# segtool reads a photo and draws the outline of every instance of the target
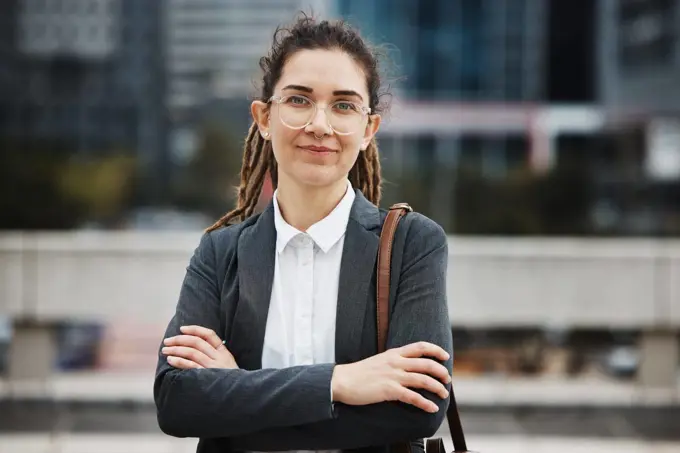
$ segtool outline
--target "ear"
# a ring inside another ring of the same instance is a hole
[[[270,124],[269,117],[270,119],[270,112],[268,104],[258,100],[251,102],[251,114],[255,123],[257,124],[260,133],[262,137],[266,140],[271,137]]]
[[[364,134],[361,145],[361,150],[365,151],[379,129],[381,121],[381,116],[377,114],[370,116]]]

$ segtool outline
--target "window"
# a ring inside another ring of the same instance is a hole
[[[650,0],[645,2],[629,0],[621,0],[618,20],[619,30],[618,54],[621,66],[630,68],[654,65],[672,65],[674,56],[675,20],[675,2],[671,0]]]
[[[459,22],[461,37],[461,51],[460,68],[461,84],[460,88],[464,97],[473,99],[478,97],[479,93],[483,90],[484,64],[485,53],[484,32],[483,2],[476,0],[462,0],[460,6],[460,11],[461,21]]]
[[[52,39],[57,43],[60,43],[62,39],[63,33],[62,35],[62,30],[60,26],[56,25],[51,28]]]
[[[48,0],[33,0],[29,1],[25,1],[25,5],[26,11],[34,13],[41,13],[45,11],[48,7],[49,9]]]
[[[505,138],[505,152],[508,168],[518,168],[523,167],[529,162],[529,143],[528,138],[524,135],[512,135]]]
[[[441,31],[441,26],[439,10],[441,2],[436,0],[435,2],[418,2],[416,11],[417,15],[417,43],[416,52],[417,58],[415,80],[415,88],[421,97],[433,98],[437,97],[438,78],[439,70],[443,63],[440,59],[439,38]]]
[[[484,138],[480,136],[466,135],[460,139],[459,158],[459,167],[463,170],[477,172],[481,172],[482,164],[482,147]]]
[[[68,0],[66,4],[65,2],[64,8],[64,12],[68,14],[77,15],[80,13],[78,0]]]
[[[505,2],[506,14],[507,21],[506,23],[507,29],[517,32],[522,32],[525,28],[526,0],[511,0]]]
[[[63,0],[48,0],[47,4],[52,7],[51,8],[51,12],[54,13],[59,13],[63,12],[64,8]],[[49,9],[49,6],[48,8],[45,9]]]

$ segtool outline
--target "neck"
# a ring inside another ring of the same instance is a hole
[[[345,195],[347,188],[347,180],[343,179],[332,185],[324,187],[318,187],[302,186],[287,179],[279,172],[277,191],[277,201],[282,215],[286,222],[300,231],[305,231],[312,225],[323,219],[335,208]]]

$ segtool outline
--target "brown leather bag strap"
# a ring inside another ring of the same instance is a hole
[[[399,222],[406,213],[413,210],[407,203],[400,203],[391,206],[383,225],[380,238],[377,267],[378,272],[376,285],[377,315],[378,353],[384,352],[386,347],[387,335],[389,320],[389,293],[391,269],[391,259],[394,236]]]
[[[378,256],[376,289],[377,293],[376,302],[378,349],[378,353],[383,353],[386,349],[387,335],[389,323],[389,296],[391,265],[391,259],[394,236],[399,222],[406,213],[413,210],[407,203],[398,203],[390,207],[381,232]],[[447,420],[454,446],[455,452],[467,452],[467,446],[452,386],[450,394],[450,401],[447,413]],[[443,453],[443,444],[440,439],[430,439],[427,443],[426,453]],[[391,452],[410,452],[410,445],[393,445]]]

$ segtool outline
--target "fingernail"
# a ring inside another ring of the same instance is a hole
[[[171,338],[167,338],[163,340],[163,343],[167,345],[168,344],[170,344],[171,340]]]
[[[168,362],[171,363],[176,359],[172,356],[168,356],[167,359]]]
[[[183,333],[187,327],[188,326],[181,326],[180,329]]]
[[[162,353],[167,353],[169,350],[169,348],[165,347],[162,348]]]
[[[439,407],[437,405],[433,404],[432,404],[431,408],[431,412],[434,413],[435,413],[439,411]]]

